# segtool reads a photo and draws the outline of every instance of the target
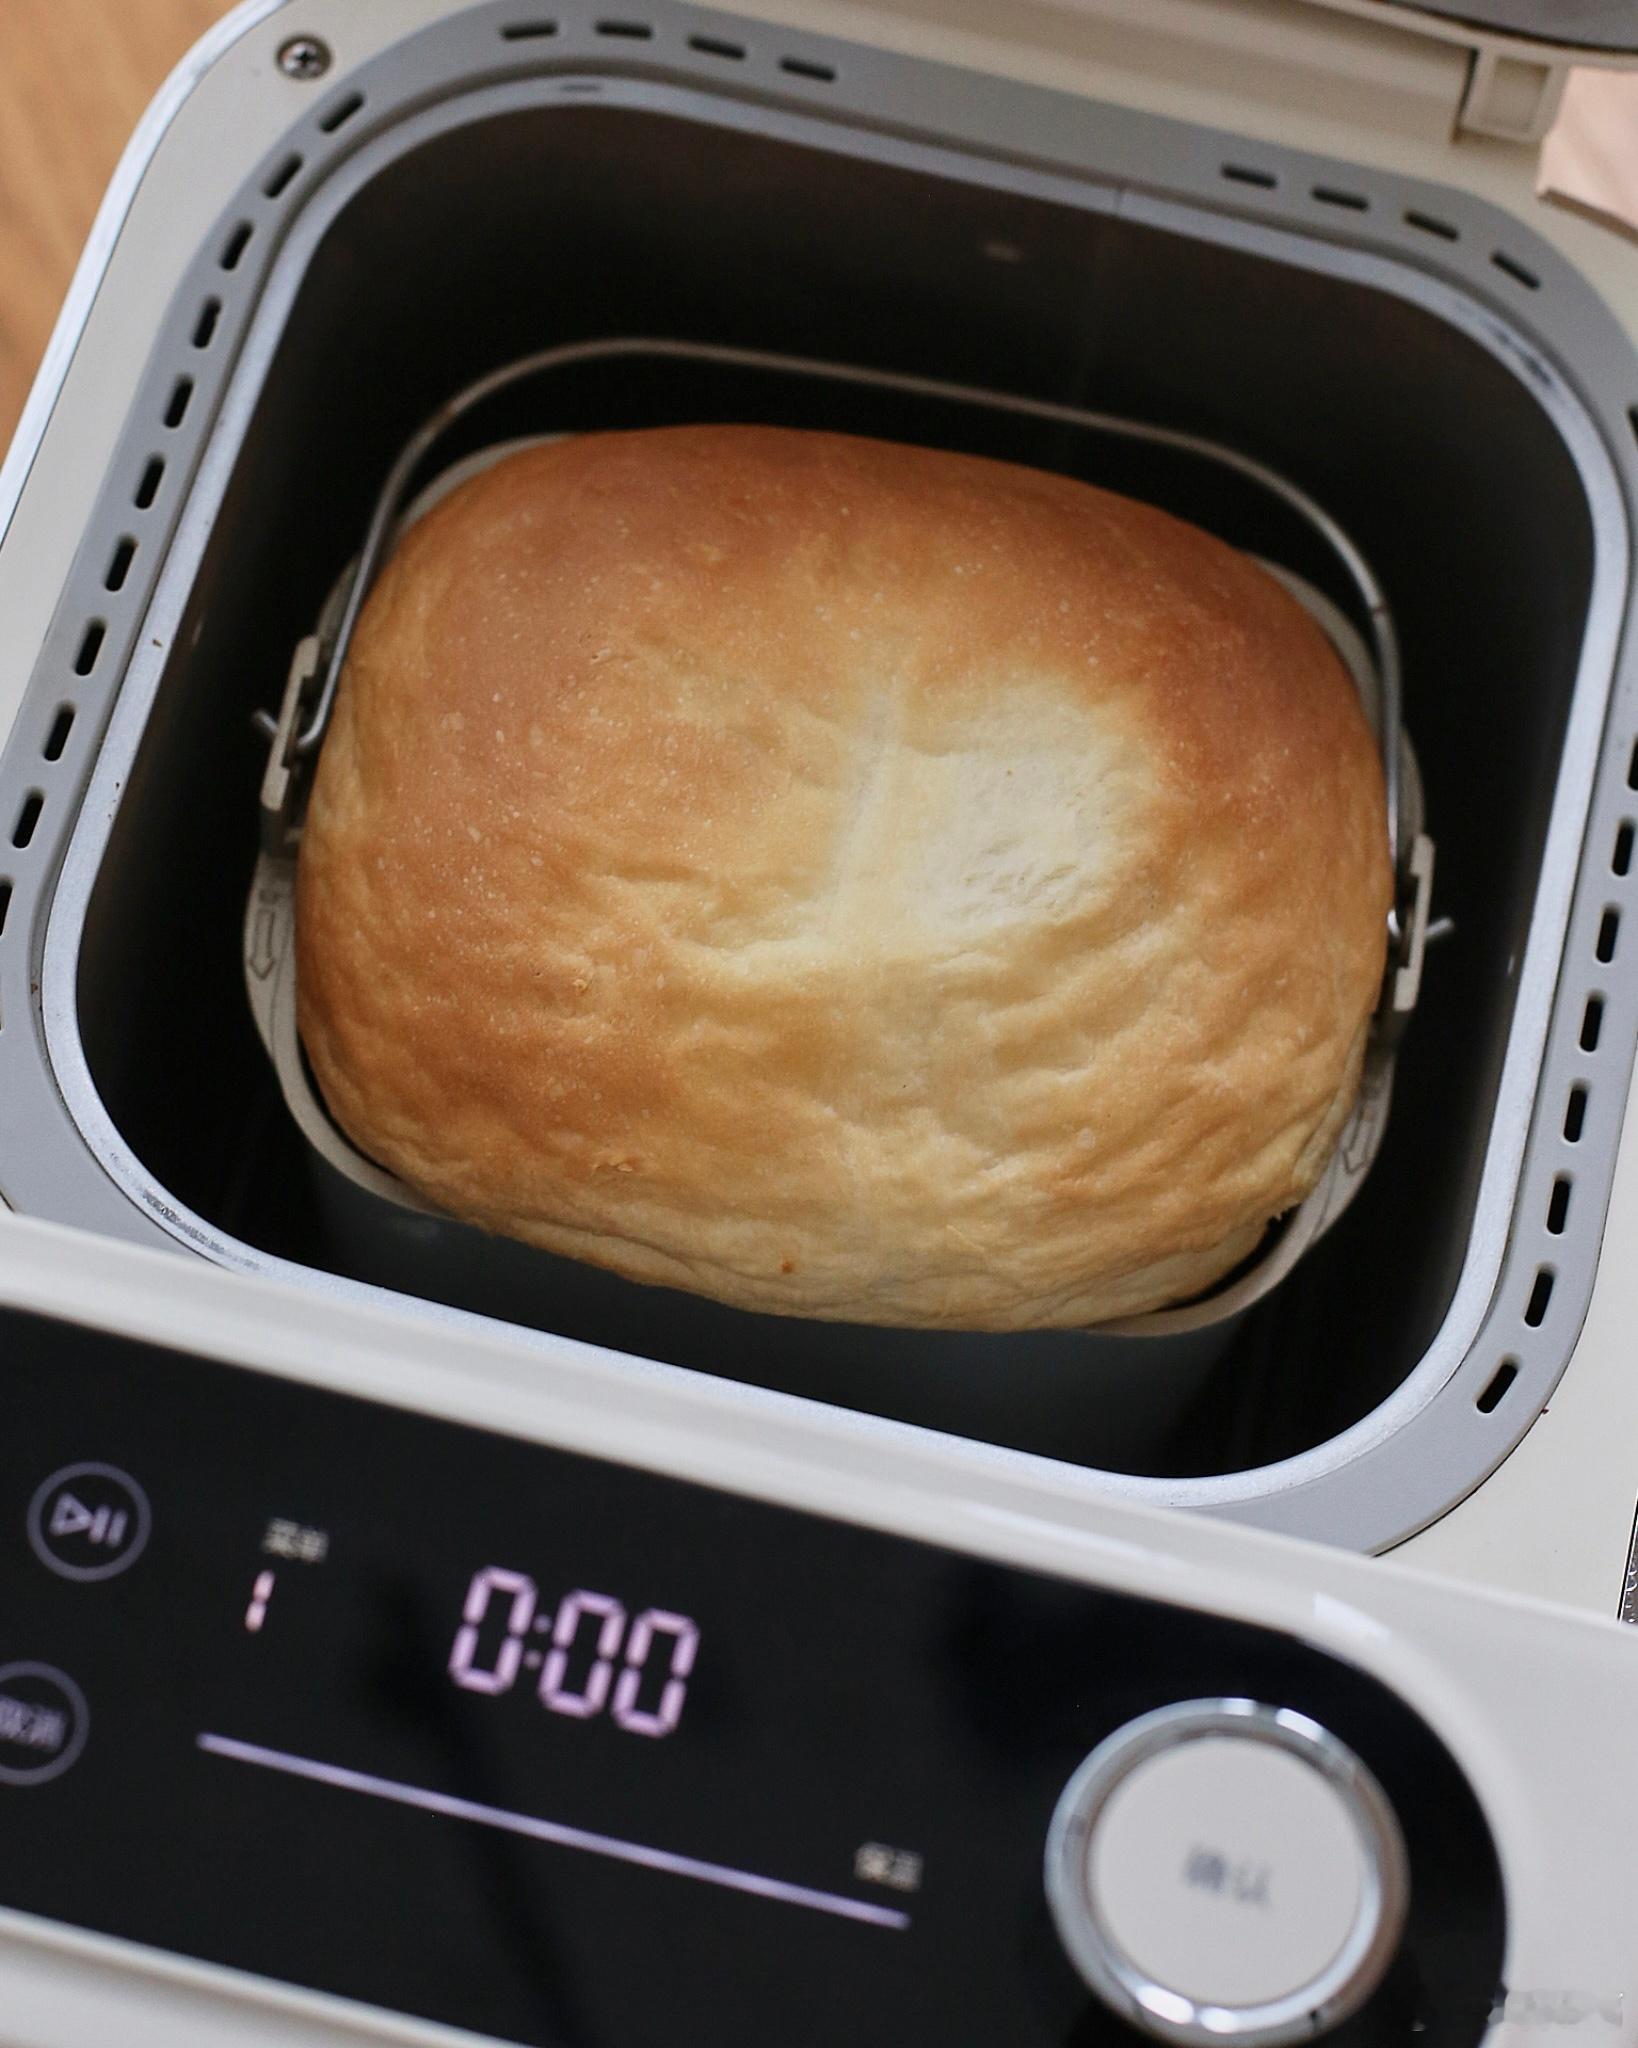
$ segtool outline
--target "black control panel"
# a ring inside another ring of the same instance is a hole
[[[1479,1808],[1455,1762],[1415,1714],[1374,1681],[1299,1641],[1172,1606],[1120,1596],[602,1462],[27,1316],[0,1315],[0,1836],[0,1904],[535,2048],[1032,2048],[1141,2038],[1071,1963],[1042,1888],[1046,1842],[1062,1793],[1091,1751],[1141,1715],[1205,1696],[1271,1702],[1329,1732],[1369,1769],[1402,1830],[1409,1902],[1382,1981],[1334,2038],[1438,2048],[1481,2038],[1498,1983],[1505,1925],[1497,1860]],[[1305,1879],[1277,1853],[1246,1878],[1230,1842],[1199,1841],[1179,1882],[1215,1884],[1228,1911],[1255,1915]]]

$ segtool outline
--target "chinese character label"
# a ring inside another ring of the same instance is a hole
[[[57,1709],[30,1705],[10,1697],[2,1697],[0,1701],[0,1740],[53,1753],[62,1747],[67,1733],[66,1717]]]
[[[1197,1844],[1190,1849],[1184,1865],[1183,1878],[1188,1887],[1231,1899],[1239,1904],[1268,1908],[1270,1904],[1271,1866],[1250,1861],[1235,1862],[1219,1850]]]
[[[312,1564],[322,1563],[328,1554],[330,1539],[327,1532],[281,1519],[269,1521],[261,1546],[264,1553],[297,1562]]]
[[[894,1848],[880,1843],[867,1843],[860,1847],[855,1855],[854,1874],[858,1880],[912,1893],[920,1888],[924,1865],[922,1856],[918,1853]]]

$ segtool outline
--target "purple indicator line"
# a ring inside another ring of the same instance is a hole
[[[907,1913],[704,1860],[455,1797],[211,1733],[201,1733],[196,1744],[210,1754],[447,1817],[480,1823],[506,1832],[879,1927],[902,1930],[911,1924]]]

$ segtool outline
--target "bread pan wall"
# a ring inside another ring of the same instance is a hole
[[[898,1372],[871,1333],[657,1310],[618,1287],[581,1336],[650,1356],[1179,1487],[1306,1456],[1388,1408],[1448,1329],[1458,1291],[1490,1293],[1507,1236],[1609,675],[1589,672],[1585,639],[1618,544],[1588,479],[1591,456],[1565,436],[1565,393],[1489,306],[1347,241],[1333,211],[1324,237],[1231,217],[1217,184],[1211,209],[1081,172],[1075,178],[680,89],[673,81],[572,76],[497,85],[396,121],[307,197],[259,294],[150,619],[154,649],[134,663],[56,901],[45,973],[54,1065],[77,1124],[146,1213],[217,1258],[300,1268],[330,1283],[379,1278],[323,1200],[244,1012],[236,936],[253,849],[261,750],[249,714],[276,700],[289,653],[358,540],[376,482],[402,439],[448,393],[510,358],[560,342],[635,333],[828,356],[1091,406],[1209,435],[1278,468],[1327,506],[1371,560],[1392,602],[1441,864],[1436,908],[1456,932],[1431,958],[1385,1151],[1355,1211],[1233,1338],[1200,1398],[1125,1443],[1082,1338],[1024,1339],[946,1371]],[[590,369],[545,427],[587,428],[681,417],[775,417],[913,438],[928,431],[880,393],[812,406],[729,380],[713,391]],[[993,430],[974,418],[940,422],[936,439],[1070,468],[1076,451],[1050,426]],[[1074,146],[1147,151],[1152,178],[1193,135],[1120,119]],[[1054,101],[1021,91],[1019,134],[1044,140]],[[559,1304],[512,1295],[505,1312],[557,1328]],[[1011,1404],[996,1389],[1014,1368],[1050,1396]],[[502,1307],[477,1265],[456,1306]],[[1165,476],[1139,468],[1113,482],[1166,499]],[[946,79],[926,106],[960,125]],[[900,66],[896,105],[913,105],[914,67]],[[1529,1009],[1538,1040],[1520,1055],[1519,1017]]]

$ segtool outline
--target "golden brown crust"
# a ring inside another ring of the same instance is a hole
[[[407,536],[365,607],[319,769],[302,850],[298,903],[300,1027],[328,1106],[358,1145],[445,1209],[553,1250],[754,1309],[871,1322],[1005,1329],[1089,1323],[1188,1296],[1221,1277],[1314,1182],[1353,1097],[1382,966],[1389,883],[1380,767],[1352,686],[1316,624],[1248,558],[1162,513],[1054,475],[928,450],[770,428],[698,427],[585,436],[516,454],[453,493]]]

